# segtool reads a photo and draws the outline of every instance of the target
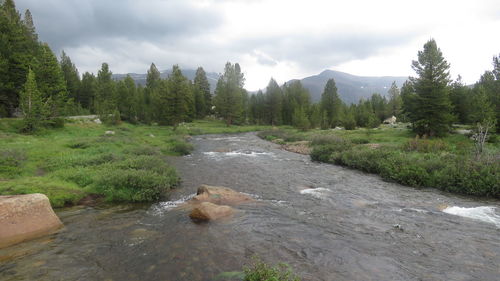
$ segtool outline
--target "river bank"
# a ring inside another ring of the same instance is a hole
[[[1,119],[0,127],[0,195],[39,193],[47,195],[53,207],[61,207],[79,204],[93,204],[97,201],[116,202],[145,202],[158,200],[179,183],[180,179],[175,170],[165,160],[167,156],[190,154],[193,148],[187,140],[190,135],[213,133],[233,133],[259,130],[269,127],[247,126],[235,126],[228,128],[220,121],[198,121],[180,126],[174,131],[171,127],[161,126],[134,125],[126,123],[116,126],[108,126],[96,123],[91,120],[69,120],[64,128],[48,130],[31,135],[18,134],[16,127],[21,120],[11,119]]]
[[[336,164],[379,175],[386,180],[392,181],[405,185],[415,187],[431,187],[454,193],[477,196],[500,198],[500,147],[498,143],[488,143],[483,154],[479,158],[474,155],[474,144],[467,136],[460,134],[454,134],[442,139],[423,139],[415,138],[411,131],[403,127],[394,127],[386,126],[378,129],[360,129],[352,131],[340,130],[312,130],[305,132],[289,128],[277,128],[259,133],[260,138],[282,145],[283,149],[304,154],[309,154],[314,161]]]

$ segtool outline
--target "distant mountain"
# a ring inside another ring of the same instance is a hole
[[[357,76],[338,71],[326,70],[319,74],[301,79],[302,85],[310,91],[312,99],[315,102],[319,101],[322,93],[328,79],[332,78],[335,80],[339,95],[342,100],[347,103],[357,103],[360,98],[368,98],[374,93],[378,93],[385,96],[394,80],[400,88],[407,79],[407,77],[399,77],[387,76],[379,77]],[[299,79],[295,79],[288,82],[294,81]]]
[[[357,103],[360,98],[369,98],[373,93],[386,94],[394,80],[400,88],[407,79],[407,77],[387,76],[378,77],[358,76],[338,71],[330,70],[325,70],[319,74],[301,79],[302,85],[310,91],[313,102],[319,101],[325,85],[328,79],[332,78],[335,80],[339,95],[344,102],[349,103]],[[124,79],[126,75],[130,75],[138,85],[146,85],[146,74],[129,73],[129,74],[113,74],[113,79],[118,80]],[[215,91],[217,81],[221,75],[214,72],[207,72],[207,77],[210,84],[212,93]],[[196,70],[188,69],[182,70],[183,75],[192,81],[195,76]],[[171,70],[161,71],[161,78],[167,78]],[[290,82],[298,79],[288,81]]]
[[[144,86],[146,83],[147,74],[127,73],[129,74],[113,74],[113,79],[118,81],[125,79],[127,75],[130,75],[131,77],[136,83]],[[210,82],[211,91],[214,92],[217,82],[219,78],[219,74],[212,72],[207,72],[206,74],[209,84]],[[182,70],[182,72],[185,77],[192,81],[195,79],[196,70],[188,69]],[[161,71],[160,74],[161,78],[167,78],[170,74],[172,70],[167,70],[165,71]]]

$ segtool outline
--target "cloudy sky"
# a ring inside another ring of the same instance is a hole
[[[253,90],[265,87],[272,76],[280,82],[316,74],[328,68],[358,75],[377,76],[412,76],[411,62],[428,39],[435,38],[445,57],[450,62],[453,78],[459,73],[467,83],[474,83],[484,71],[491,68],[492,56],[500,54],[500,6],[497,0],[421,0],[417,1],[389,0],[370,1],[356,0],[331,1],[312,0],[304,1],[282,0],[49,0],[15,0],[18,10],[30,9],[41,40],[46,41],[58,54],[64,49],[82,72],[96,72],[102,62],[108,62],[114,73],[145,73],[152,61],[163,71],[178,63],[183,68],[202,66],[208,71],[221,72],[226,61],[239,62],[246,76],[246,89]]]

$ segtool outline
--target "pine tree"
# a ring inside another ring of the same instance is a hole
[[[443,57],[441,50],[437,46],[435,40],[431,39],[424,46],[424,50],[418,52],[418,61],[413,61],[412,66],[418,77],[412,79],[413,86],[417,95],[415,112],[411,114],[415,116],[414,125],[414,129],[417,134],[421,136],[425,135],[432,136],[442,136],[448,133],[452,121],[451,108],[449,97],[449,64]]]
[[[21,17],[16,8],[13,0],[5,0],[0,7],[0,67],[0,101],[0,114],[7,113],[7,117],[12,115],[19,104],[19,98],[20,92],[23,88],[27,77],[29,67],[37,48],[37,43],[29,36],[26,28],[21,19]]]
[[[345,107],[343,117],[342,124],[346,130],[352,130],[356,129],[356,123],[354,109],[355,111],[354,105],[350,105],[352,106],[349,108]]]
[[[410,80],[406,80],[401,89],[402,108],[402,112],[401,116],[403,122],[411,122],[412,124],[417,120],[416,113],[416,102],[417,96],[414,89],[412,82]]]
[[[191,106],[193,105],[193,101],[191,89],[189,81],[182,73],[178,65],[174,65],[170,76],[168,79],[167,109],[166,115],[168,124],[172,125],[175,131],[179,123],[183,122],[188,120],[190,114]]]
[[[4,117],[8,117],[10,114],[10,103],[9,96],[6,90],[5,90],[8,86],[8,82],[5,77],[8,77],[8,61],[7,59],[3,57],[2,53],[0,51],[0,118]],[[0,25],[2,24],[0,20]]]
[[[161,122],[166,123],[166,117],[162,116],[164,111],[166,107],[166,96],[168,92],[168,87],[164,87],[161,77],[160,72],[154,63],[151,63],[149,70],[147,71],[146,86],[144,90],[144,103],[146,108],[149,108],[149,110],[145,111],[143,117],[143,122],[148,123],[152,121]]]
[[[60,65],[64,79],[66,83],[66,87],[68,92],[68,97],[73,99],[78,103],[82,103],[79,99],[80,83],[81,85],[80,76],[78,70],[71,60],[69,56],[68,57],[64,51],[62,51]]]
[[[136,102],[136,86],[134,80],[128,74],[125,79],[117,83],[118,109],[120,113],[120,117],[124,120],[128,121],[132,123],[136,123],[137,121]]]
[[[483,123],[488,120],[495,120],[496,117],[494,107],[489,100],[486,91],[481,85],[475,88],[468,105],[469,116],[468,119],[474,124],[478,123]]]
[[[67,100],[67,90],[62,71],[56,57],[48,45],[45,43],[40,46],[40,50],[36,60],[32,63],[36,74],[38,88],[42,94],[44,99],[46,99],[50,107],[51,115],[53,116],[57,116],[66,114],[65,109],[65,104]]]
[[[283,94],[281,89],[275,80],[272,77],[266,89],[267,102],[268,116],[268,120],[269,124],[273,125],[273,126],[282,124],[282,120],[283,98]]]
[[[283,124],[289,125],[293,125],[293,116],[297,114],[295,112],[300,106],[300,110],[307,116],[307,112],[309,112],[310,102],[311,104],[311,98],[308,90],[304,88],[299,80],[283,85],[283,107],[282,112]]]
[[[452,83],[450,93],[450,101],[452,105],[452,113],[457,121],[463,124],[469,123],[469,109],[471,94],[471,90],[465,85],[463,83],[460,76],[458,76],[458,79]]]
[[[312,104],[310,107],[308,117],[310,121],[310,127],[312,128],[316,128],[320,126],[321,122],[321,109],[319,104]]]
[[[238,63],[233,65],[228,61],[225,66],[224,74],[219,78],[215,92],[214,100],[215,110],[218,116],[224,119],[228,127],[229,126],[242,115],[242,94],[244,82],[244,77],[242,72]]]
[[[372,94],[372,95],[370,99],[370,103],[372,110],[376,117],[379,121],[378,123],[379,123],[389,117],[389,107],[386,98],[381,95],[377,93]]]
[[[500,55],[493,57],[493,71],[486,71],[481,77],[479,81],[476,86],[477,87],[481,86],[485,92],[496,113],[496,132],[499,133],[500,131]]]
[[[207,78],[206,74],[203,68],[199,67],[196,71],[194,82],[194,93],[196,113],[197,118],[204,118],[208,114],[210,114],[212,105],[212,98],[210,90],[210,85]]]
[[[299,106],[297,106],[294,111],[293,120],[293,126],[300,129],[304,131],[308,130],[310,127],[310,122],[303,108]]]
[[[25,12],[24,19],[23,21],[27,35],[33,42],[38,42],[38,36],[36,32],[35,26],[33,20],[32,15],[29,9],[28,8]]]
[[[42,96],[40,92],[37,87],[35,73],[29,68],[25,85],[23,90],[20,94],[20,107],[23,114],[24,126],[23,130],[27,132],[31,132],[36,130],[39,126],[42,121],[46,118],[46,112],[42,100]]]
[[[402,100],[398,86],[397,86],[395,81],[393,81],[389,90],[388,89],[389,100],[388,104],[389,110],[389,115],[397,117],[399,120],[401,114],[402,108]]]
[[[323,92],[321,98],[321,108],[323,117],[322,128],[331,128],[339,125],[340,121],[340,117],[341,101],[338,95],[337,90],[334,79],[333,78],[328,80],[326,84]]]
[[[356,121],[356,125],[360,127],[371,128],[375,128],[379,126],[381,122],[379,117],[376,114],[373,108],[372,100],[360,100],[357,106],[355,105],[352,106],[352,112],[354,113],[354,117]]]
[[[117,102],[115,82],[112,79],[112,73],[109,69],[109,65],[107,63],[103,63],[100,70],[98,72],[96,84],[96,97],[94,98],[96,111],[102,121],[109,124],[116,125],[119,121]]]
[[[82,107],[91,111],[89,112],[95,113],[96,111],[94,107],[94,102],[96,95],[97,90],[96,87],[96,77],[91,73],[85,72],[82,77],[81,83],[77,99]]]

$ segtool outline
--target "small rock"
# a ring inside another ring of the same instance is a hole
[[[204,185],[201,185],[197,191],[197,195],[193,199],[189,201],[190,203],[209,202],[216,204],[222,204],[235,205],[247,202],[254,201],[250,196],[233,190],[229,188]]]
[[[404,231],[403,227],[400,225],[399,224],[395,224],[394,226],[393,224],[393,228],[400,231]]]
[[[113,131],[105,131],[105,135],[113,135],[116,133]]]
[[[153,134],[149,134],[149,138],[150,137],[154,138],[156,136]]]
[[[102,121],[98,118],[93,121],[97,124],[102,124]]]
[[[203,221],[216,220],[228,216],[232,215],[234,213],[234,209],[229,206],[223,205],[218,205],[208,202],[203,202],[194,208],[189,215],[191,219],[199,221]]]

